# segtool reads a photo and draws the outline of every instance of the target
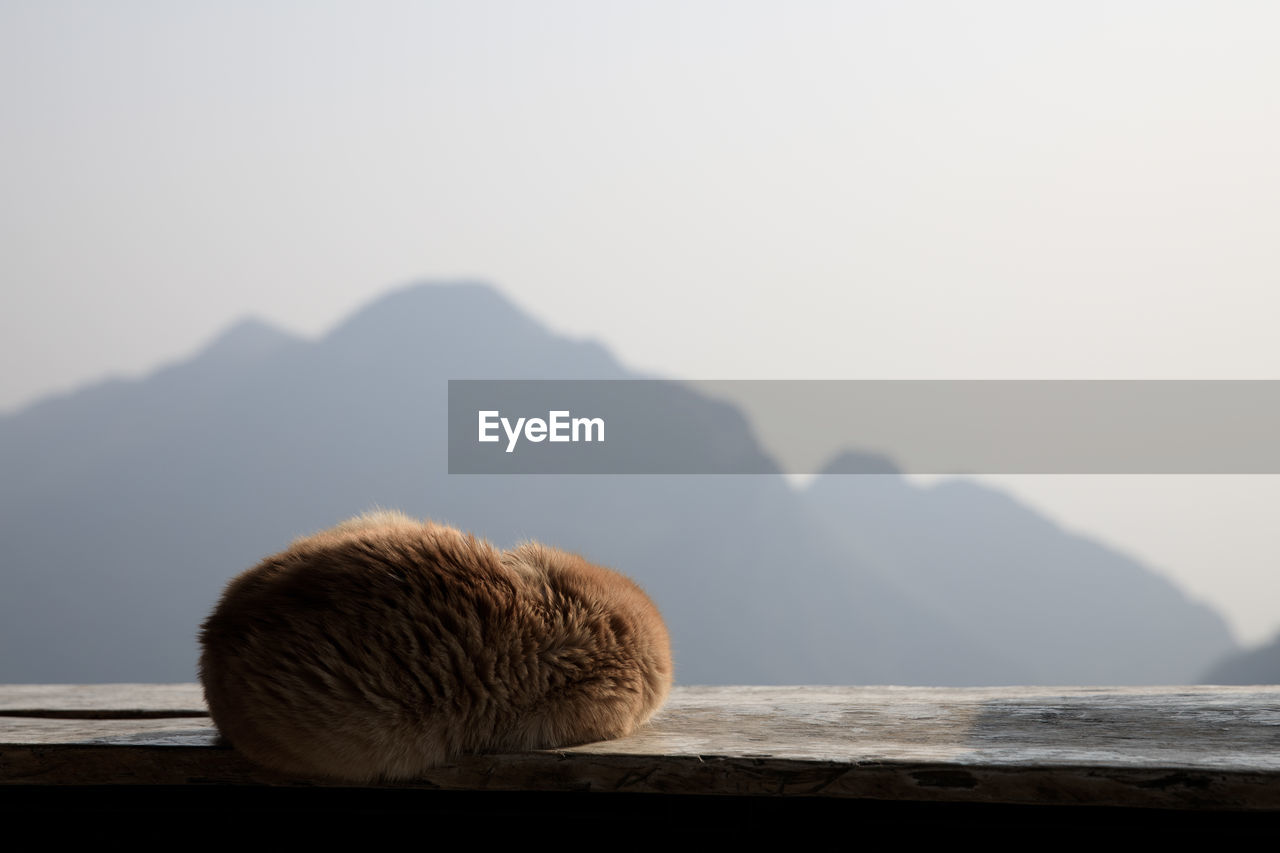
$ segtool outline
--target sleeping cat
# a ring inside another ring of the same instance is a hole
[[[379,511],[300,540],[232,580],[201,632],[200,676],[213,721],[230,743],[252,760],[280,771],[361,781],[408,778],[463,753],[559,747],[627,735],[659,709],[672,683],[672,665],[667,630],[652,600],[628,578],[568,553],[531,542],[505,552],[454,528]]]

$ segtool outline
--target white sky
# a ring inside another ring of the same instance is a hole
[[[464,276],[491,280],[558,332],[601,339],[632,366],[692,378],[1280,378],[1280,4],[1265,2],[657,2],[73,2],[0,2],[0,411],[108,374],[135,373],[185,353],[246,312],[313,335],[387,288],[413,280]],[[1147,558],[1231,615],[1244,640],[1280,629],[1276,477],[1006,480],[1064,521]]]

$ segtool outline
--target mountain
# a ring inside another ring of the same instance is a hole
[[[1108,653],[1068,666],[1031,660],[1019,643],[995,642],[970,612],[923,594],[886,549],[855,547],[825,519],[815,492],[800,496],[779,476],[449,476],[446,457],[447,380],[463,378],[638,379],[597,343],[556,336],[485,284],[406,287],[375,301],[318,340],[299,340],[258,321],[242,321],[191,358],[136,381],[114,381],[35,405],[0,421],[0,679],[7,681],[185,681],[195,678],[196,630],[230,577],[300,536],[378,505],[452,523],[505,546],[530,537],[577,552],[635,577],[654,597],[671,627],[681,683],[855,683],[972,684],[1034,681],[1145,682],[1154,671],[1147,645],[1165,649],[1171,681],[1191,679],[1203,668],[1185,646],[1202,639],[1217,655],[1230,649],[1215,638],[1099,633]],[[737,409],[670,386],[705,434],[692,436],[687,449],[761,459],[763,452]],[[1149,589],[1152,610],[1167,611],[1169,624],[1191,624],[1202,614],[1161,581]],[[1079,569],[1097,576],[1094,602],[1082,601],[1085,631],[1094,611],[1107,612],[1116,588],[1106,570]],[[1049,524],[1028,511],[1017,520],[1041,529]],[[1178,655],[1190,655],[1187,673],[1176,675]]]
[[[810,506],[858,558],[876,567],[921,605],[957,616],[981,642],[1009,651],[1030,673],[1027,683],[1105,683],[1158,684],[1183,682],[1234,647],[1224,620],[1208,607],[1190,602],[1176,588],[1137,561],[1088,538],[1064,530],[1009,495],[964,478],[924,487],[914,485],[901,476],[891,460],[871,454],[850,452],[834,458],[805,491]]]
[[[1204,684],[1233,685],[1273,685],[1280,684],[1280,633],[1271,641],[1258,647],[1226,656],[1207,671],[1199,681]]]

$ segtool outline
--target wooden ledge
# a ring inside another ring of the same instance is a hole
[[[366,786],[373,789],[539,792],[624,792],[647,794],[1021,805],[1063,805],[1192,810],[1280,812],[1280,687],[1066,688],[740,687],[680,687],[655,721],[631,738],[553,751],[469,756],[411,782]],[[0,685],[0,786],[197,786],[340,787],[324,780],[290,778],[259,769],[219,743],[197,685]]]

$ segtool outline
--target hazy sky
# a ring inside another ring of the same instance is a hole
[[[0,269],[0,411],[108,374],[134,373],[185,353],[246,312],[313,335],[380,291],[412,280],[461,277],[489,279],[556,331],[601,339],[631,365],[677,377],[724,378],[1277,378],[1280,350],[1280,4],[1265,2],[655,2],[39,2],[0,2]],[[1060,478],[1013,484],[1067,521],[1136,551],[1231,613],[1242,636],[1255,640],[1280,625],[1280,547],[1274,534],[1280,490],[1274,478]]]

